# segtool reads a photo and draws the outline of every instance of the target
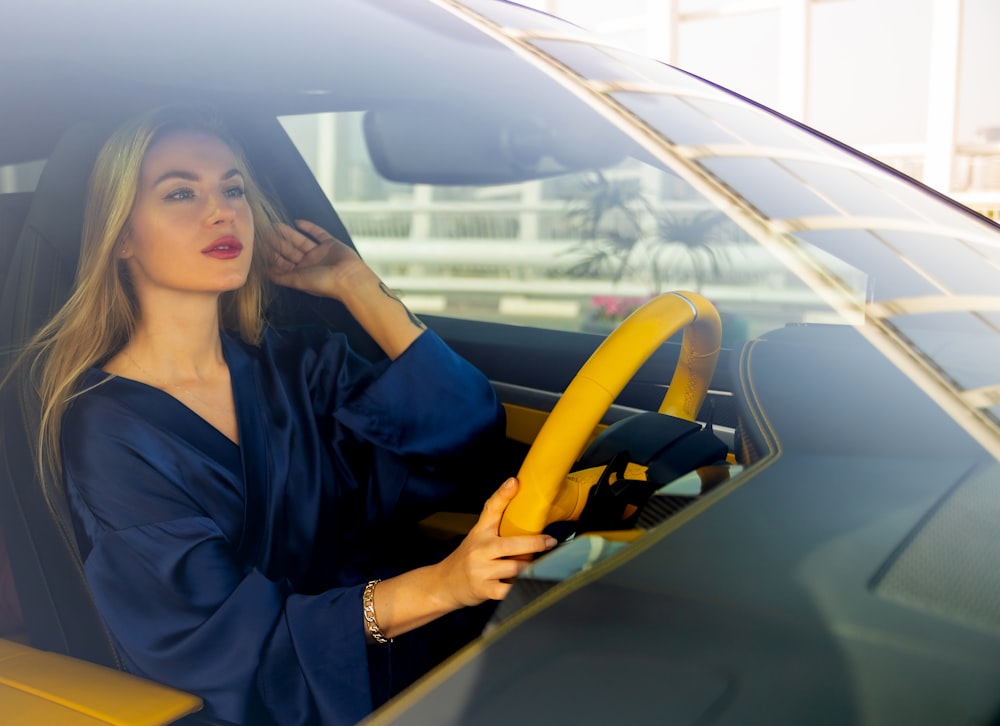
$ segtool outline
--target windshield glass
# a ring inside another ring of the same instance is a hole
[[[677,69],[616,49],[579,41],[583,31],[554,19],[511,6],[471,2],[473,24],[496,40],[474,42],[480,62],[453,69],[446,87],[432,71],[447,61],[445,54],[429,65],[426,84],[411,84],[393,97],[371,97],[338,109],[334,98],[324,112],[283,117],[283,123],[341,216],[361,253],[416,312],[604,334],[651,295],[675,289],[696,290],[715,303],[723,317],[725,347],[790,324],[847,324],[875,334],[884,352],[918,358],[925,372],[990,419],[1000,401],[1000,346],[982,344],[995,339],[1000,315],[1000,237],[995,226],[815,134]],[[407,69],[410,81],[420,75],[419,64]]]

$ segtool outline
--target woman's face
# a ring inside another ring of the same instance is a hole
[[[121,253],[130,271],[133,283],[141,300],[156,290],[215,294],[238,288],[244,284],[249,273],[253,251],[253,222],[250,207],[245,197],[243,176],[232,151],[221,139],[205,131],[179,130],[167,133],[150,146],[142,162],[138,194],[130,216],[130,226]]]

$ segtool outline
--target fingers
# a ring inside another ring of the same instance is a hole
[[[510,583],[502,582],[498,582],[490,584],[485,593],[486,600],[503,600],[507,595],[512,586]]]
[[[516,478],[512,477],[504,482],[502,486],[486,501],[480,520],[482,522],[496,523],[495,529],[498,529],[500,520],[506,508],[516,495],[519,489],[519,483]]]
[[[303,235],[287,224],[279,223],[275,228],[277,233],[271,242],[269,263],[272,268],[279,273],[291,270],[315,244]]]
[[[326,230],[313,222],[299,218],[295,223],[297,227],[318,242],[331,241],[336,239]]]
[[[503,537],[497,535],[503,514],[509,504],[517,494],[519,490],[519,481],[512,476],[487,500],[477,525],[497,537],[497,557],[513,557],[543,552],[554,547],[558,542],[549,535],[526,535]]]
[[[494,559],[487,561],[481,562],[468,573],[467,585],[470,595],[462,598],[464,605],[477,604],[488,599],[499,600],[506,596],[512,582],[519,576],[522,571],[531,565],[531,560],[507,559]]]
[[[295,220],[295,227],[280,221],[276,226],[278,233],[278,245],[285,251],[293,250],[306,255],[318,245],[337,242],[338,240],[323,228],[307,220]]]
[[[504,537],[499,538],[499,557],[513,557],[544,552],[556,546],[558,540],[548,535],[541,534],[537,535],[524,535]]]
[[[319,226],[303,220],[298,220],[296,224],[319,241],[316,241],[302,232],[286,223],[279,223],[275,225],[276,234],[270,246],[268,263],[272,280],[296,269],[299,265],[314,259],[324,254],[319,248],[337,243],[333,237]]]
[[[479,574],[478,580],[482,583],[479,587],[480,597],[497,600],[505,597],[513,581],[526,569],[531,566],[532,562],[531,558],[523,559],[501,557],[490,561]],[[512,547],[513,551],[526,555],[544,551],[555,545],[555,539],[539,536],[529,545]]]
[[[519,491],[519,484],[516,478],[510,478],[487,500],[478,521],[455,551],[444,560],[459,602],[466,605],[479,603],[486,599],[503,599],[509,590],[510,582],[530,566],[534,555],[548,551],[557,545],[557,539],[545,534],[506,536],[499,536],[499,523],[506,508]]]

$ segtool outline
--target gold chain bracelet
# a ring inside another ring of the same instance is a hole
[[[375,586],[382,580],[376,579],[368,582],[363,591],[363,614],[367,629],[372,638],[379,644],[388,644],[393,640],[384,636],[377,622],[374,604],[374,594]]]

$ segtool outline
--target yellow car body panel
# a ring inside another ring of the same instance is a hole
[[[68,726],[91,724],[115,724],[125,726],[150,726],[169,723],[203,708],[201,698],[101,666],[53,653],[38,650],[26,645],[0,639],[0,711],[6,724],[64,724]]]

